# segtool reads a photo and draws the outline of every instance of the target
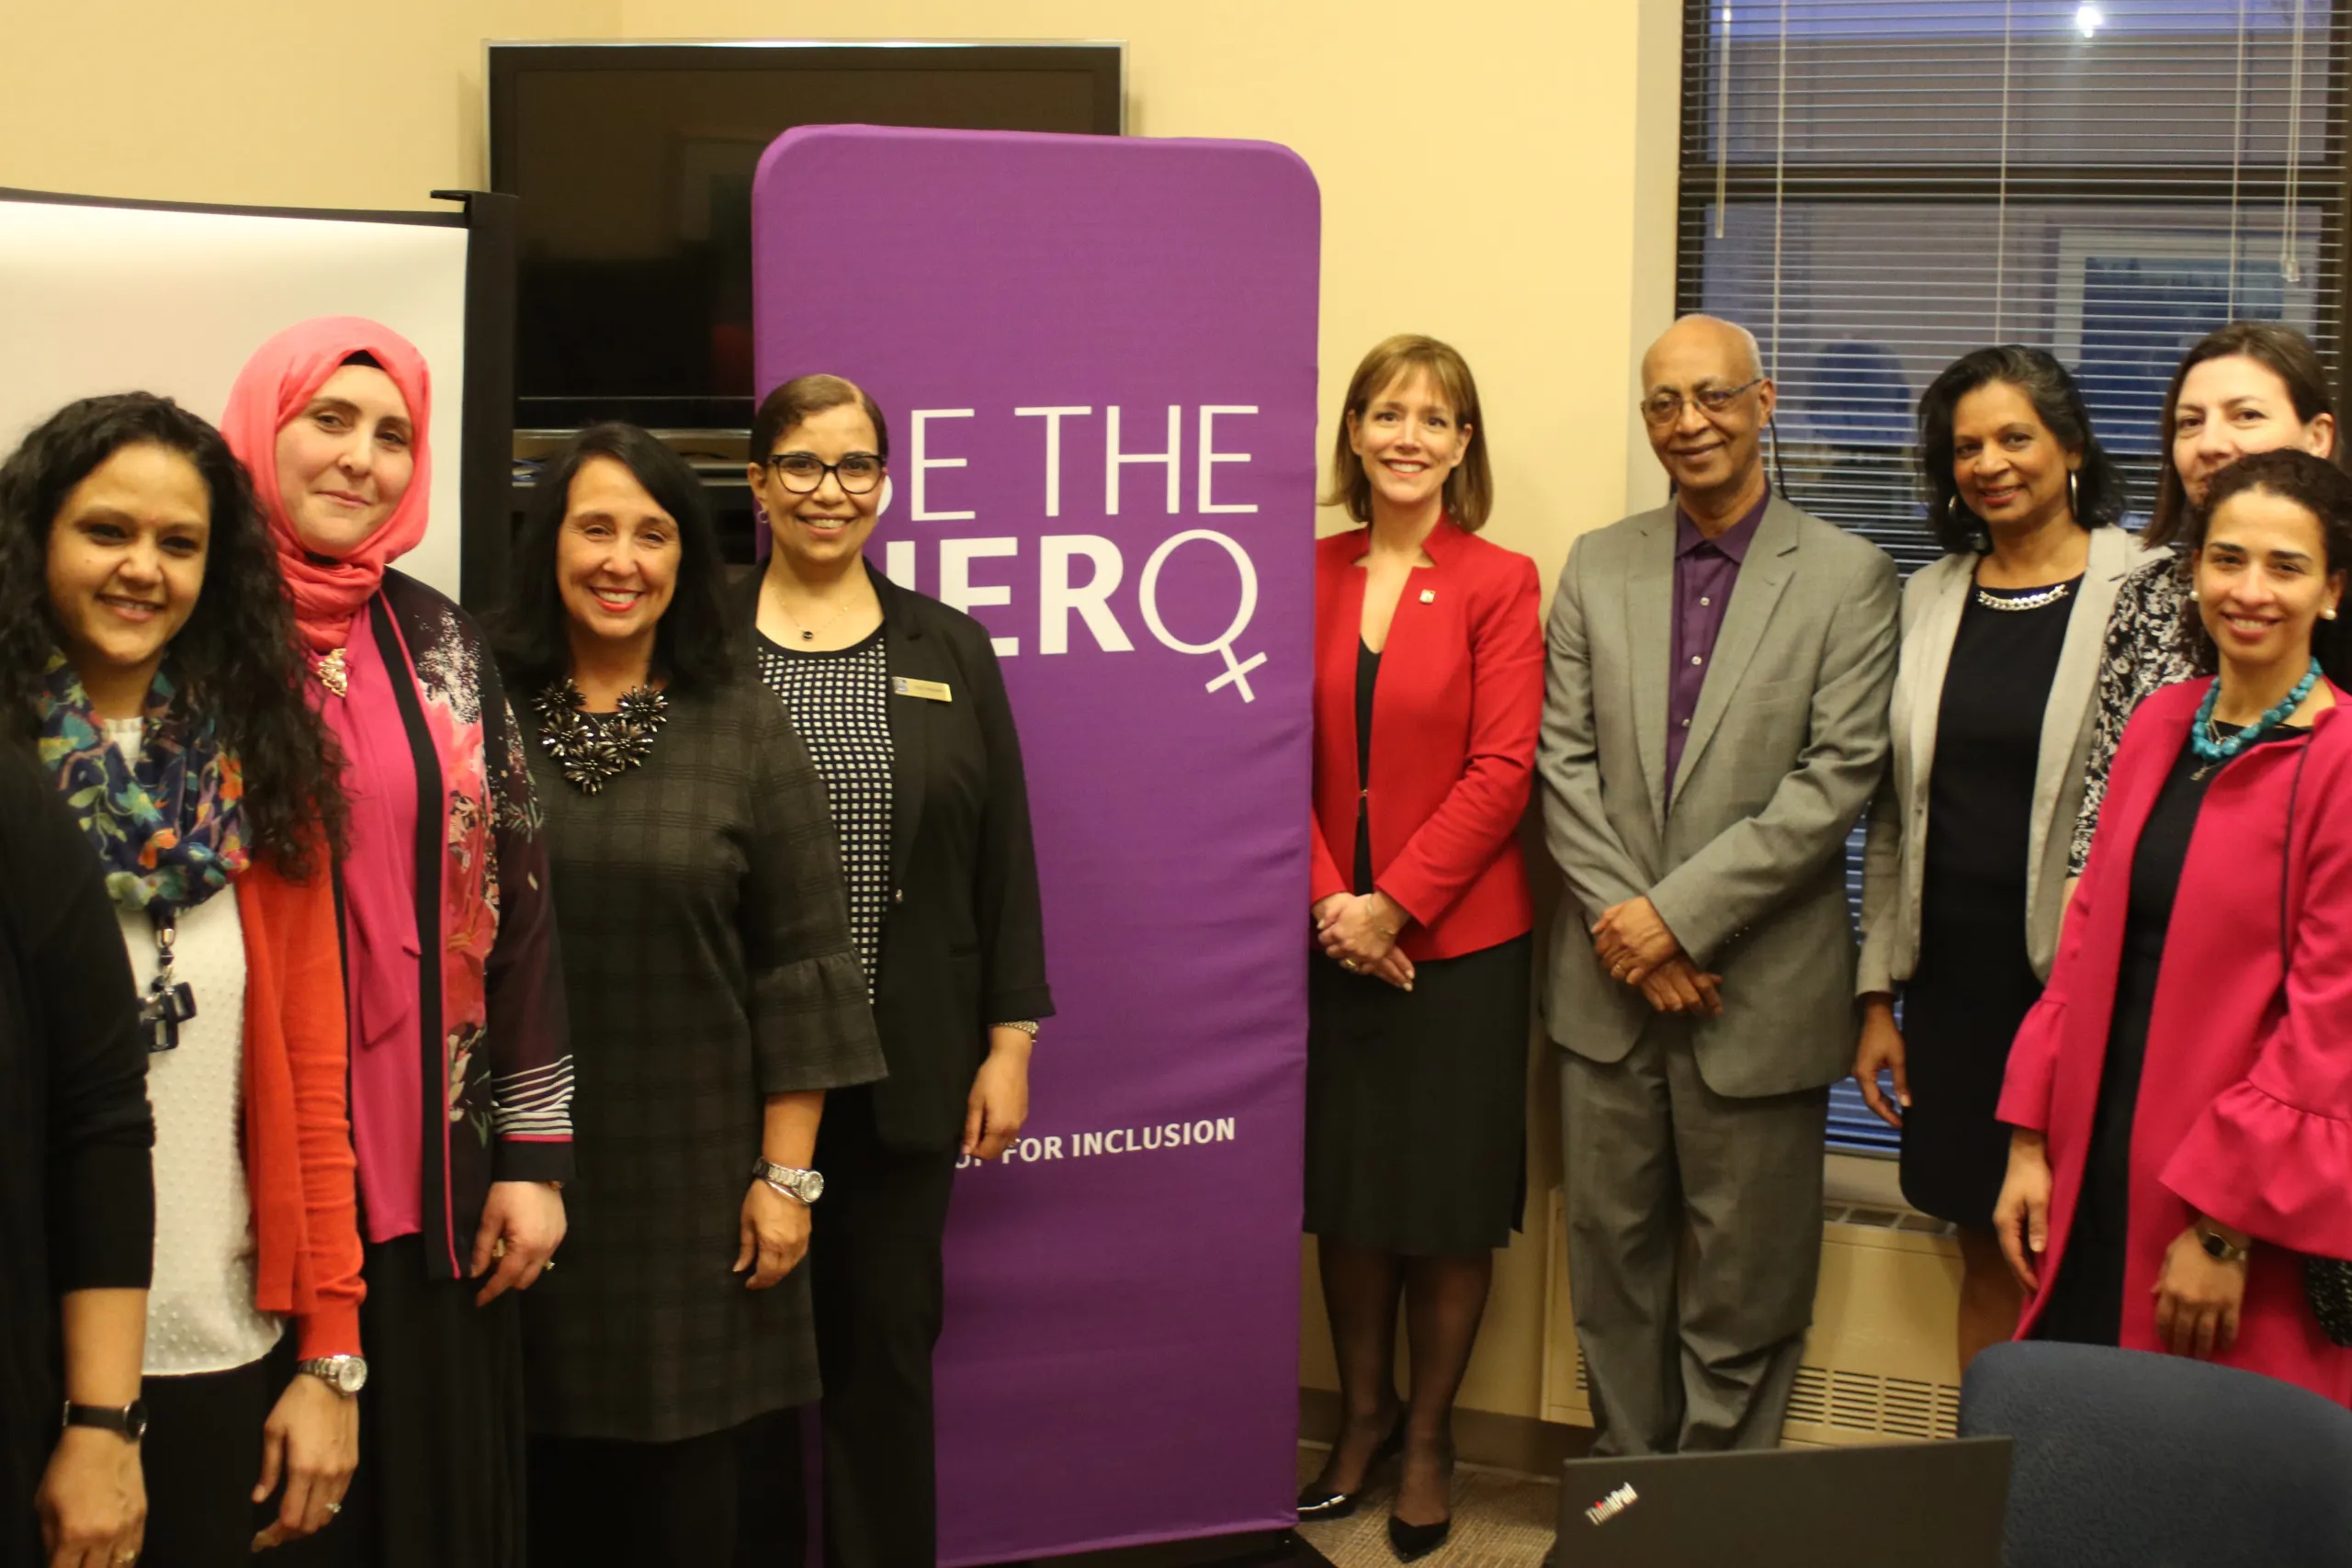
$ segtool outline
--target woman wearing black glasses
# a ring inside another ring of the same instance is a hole
[[[886,1080],[830,1095],[815,1156],[828,1186],[816,1212],[809,1256],[822,1379],[826,1562],[858,1568],[937,1561],[931,1355],[943,1324],[942,1246],[957,1156],[993,1160],[1014,1141],[1027,1114],[1028,1059],[1039,1020],[1051,1012],[1026,790],[1017,734],[988,632],[971,617],[888,581],[862,557],[885,496],[888,435],[882,412],[860,388],[837,377],[796,378],[769,394],[754,417],[750,482],[773,534],[768,562],[740,597],[763,680],[781,697],[826,784],[841,848],[852,935],[865,964],[888,1073]],[[789,1418],[769,1422],[743,1469],[746,1541],[797,1540],[797,1427]]]

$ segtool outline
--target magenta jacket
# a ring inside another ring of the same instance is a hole
[[[2301,1254],[2352,1258],[2352,725],[2341,705],[2320,715],[2307,739],[2262,745],[2231,762],[2210,784],[2185,862],[2158,984],[2133,1129],[2121,1344],[2156,1351],[2154,1289],[2166,1247],[2199,1212],[2256,1237],[2237,1345],[2216,1360],[2297,1383],[2341,1404],[2352,1404],[2352,1351],[2329,1342],[2304,1297]],[[2091,1135],[2121,958],[2132,858],[2142,830],[2211,681],[2165,687],[2144,701],[2130,721],[2118,752],[2093,846],[2051,981],[2015,1040],[1998,1113],[2004,1122],[2045,1133],[2054,1181],[2044,1283],[2062,1269]],[[2032,1333],[2041,1302],[2028,1305],[2019,1337]]]

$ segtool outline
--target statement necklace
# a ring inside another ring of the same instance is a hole
[[[1978,603],[1988,609],[2006,612],[2026,612],[2039,609],[2062,601],[2070,593],[2071,581],[2057,583],[2038,591],[2013,594],[1999,594],[1978,585],[1974,593]]]
[[[586,795],[595,795],[612,779],[642,763],[669,716],[665,694],[642,684],[621,695],[615,714],[598,716],[583,712],[584,697],[569,677],[544,686],[532,700],[541,726],[541,743],[568,782]]]
[[[2321,666],[2314,656],[2304,676],[2279,702],[2267,710],[2252,724],[2225,738],[2219,734],[2213,716],[2221,688],[2218,678],[2197,710],[2189,737],[2192,752],[2206,764],[2195,771],[2194,777],[2199,780],[2254,743],[2266,732],[2283,723],[2309,695],[2321,675]]]

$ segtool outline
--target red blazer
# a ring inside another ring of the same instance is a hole
[[[2132,1131],[2121,1345],[2156,1351],[2154,1290],[2165,1249],[2199,1212],[2256,1237],[2236,1346],[2214,1359],[2289,1381],[2352,1405],[2352,1352],[2328,1341],[2306,1302],[2299,1254],[2352,1258],[2352,711],[2341,705],[2318,716],[2309,739],[2274,741],[2233,760],[2210,784],[2184,864],[2157,988]],[[2054,1180],[2044,1282],[2063,1269],[2090,1141],[2121,960],[2134,849],[2211,680],[2165,687],[2142,703],[2120,741],[2090,855],[2050,983],[2014,1042],[1998,1112],[2000,1121],[2045,1133]],[[2041,1301],[2027,1308],[2019,1336],[2034,1330]]]
[[[1533,562],[1441,522],[1423,547],[1434,565],[1413,571],[1398,602],[1375,685],[1368,801],[1375,886],[1414,918],[1400,944],[1415,961],[1462,955],[1520,936],[1531,930],[1533,910],[1517,829],[1529,801],[1544,695],[1544,658]],[[1359,805],[1355,687],[1368,528],[1319,540],[1317,556],[1314,812],[1311,899],[1351,890]]]
[[[361,1247],[356,1226],[354,1152],[347,1117],[346,1012],[333,884],[322,846],[318,868],[309,884],[294,883],[259,858],[234,882],[247,967],[244,1016],[244,1154],[256,1242],[256,1307],[295,1318],[299,1355],[304,1358],[360,1353]]]

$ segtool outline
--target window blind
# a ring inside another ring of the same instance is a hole
[[[1906,574],[1936,558],[1916,475],[1911,429],[1917,397],[1952,358],[1984,344],[2015,341],[2051,350],[2078,376],[2100,440],[2124,467],[2135,514],[2153,504],[2160,400],[2180,353],[2209,331],[2236,318],[2282,321],[2309,333],[2339,379],[2346,322],[2346,71],[2351,0],[1688,0],[1683,41],[1677,308],[1724,316],[1755,331],[1780,395],[1774,447],[1792,500],[1885,547]],[[1832,1144],[1890,1150],[1897,1141],[1843,1085],[1832,1104]],[[1859,902],[1859,856],[1849,860],[1849,887]]]

